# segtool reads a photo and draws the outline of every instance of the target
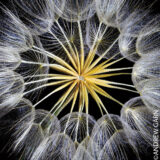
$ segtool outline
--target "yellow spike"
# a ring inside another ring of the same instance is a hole
[[[112,100],[117,103],[121,105],[122,107],[123,105],[123,104],[111,96],[106,92],[102,89],[96,85],[94,84],[92,84],[93,87],[95,91],[109,99]]]
[[[100,103],[101,105],[101,101],[99,97],[95,92],[90,86],[90,84],[89,86],[86,82],[85,85],[88,90],[93,98],[96,102],[99,108],[102,115],[103,115],[103,113]]]
[[[85,109],[87,116],[89,112],[89,102],[87,89],[84,83],[83,87],[84,97],[85,105]],[[89,136],[89,128],[88,115],[86,120],[87,122],[87,136]]]
[[[70,111],[70,113],[72,113],[76,102],[79,90],[79,86],[77,86],[76,90],[73,94],[73,100],[72,105]],[[70,115],[67,121],[66,126],[64,130],[64,134],[66,131],[66,127],[67,129],[68,125],[71,115]]]
[[[89,102],[87,89],[85,85],[83,85],[83,89],[85,102],[85,106],[86,114],[88,114],[88,112]]]
[[[74,57],[72,53],[72,56],[71,56],[69,52],[62,42],[58,39],[56,35],[51,32],[49,33],[52,34],[56,39],[60,45],[61,45],[68,57],[75,69],[76,69],[76,65],[73,58],[71,57],[73,56]]]
[[[80,66],[80,61],[78,52],[76,46],[73,44],[76,54],[76,58],[77,66],[77,71],[80,76],[81,69]]]
[[[102,22],[100,22],[97,32],[96,36],[95,37],[94,41],[88,55],[84,66],[85,70],[87,70],[89,65],[91,64],[88,65],[89,61],[91,63],[94,58],[95,54],[99,44],[97,43],[98,41],[97,42],[98,38],[98,37],[102,24]],[[96,47],[96,51],[95,49]],[[84,72],[85,74],[85,71]]]
[[[52,74],[51,77],[55,77],[53,78],[57,80],[61,79],[65,79],[72,80],[77,78],[74,76],[65,75],[61,74]]]
[[[83,73],[87,73],[85,72],[89,69],[88,68],[92,62],[95,56],[95,54],[97,50],[99,43],[100,42],[97,42],[94,49],[92,51],[91,49],[88,55],[84,65],[84,69]]]
[[[79,82],[79,86],[80,90],[79,95],[79,109],[78,107],[79,111],[80,112],[81,112],[84,106],[84,102],[83,93],[82,82]]]
[[[139,93],[138,92],[130,89],[119,87],[111,85],[110,85],[112,82],[105,80],[93,78],[92,78],[87,79],[86,77],[86,80],[92,83],[94,83],[100,86],[106,87],[109,88],[113,88],[117,89],[124,90],[135,93]],[[125,85],[128,87],[133,87],[130,85]],[[119,83],[119,85],[121,84],[123,83]],[[118,83],[117,84],[118,86]]]
[[[120,38],[118,37],[111,45],[102,55],[98,57],[90,67],[90,69],[91,69],[98,64],[101,60],[102,58],[103,60],[103,58],[113,46],[118,40]]]
[[[59,28],[59,27],[65,39],[66,39],[68,45],[71,52],[71,55],[70,54],[66,48],[64,48],[65,52],[66,52],[68,57],[68,56],[71,62],[75,68],[77,68],[76,64],[75,64],[75,59],[72,58],[72,56],[75,58],[76,58],[76,56],[72,47],[65,33],[64,33],[64,31],[59,23],[58,20],[56,22]],[[62,45],[63,45],[63,42]],[[71,55],[73,55],[71,56]]]
[[[74,80],[73,84],[69,87],[69,88],[57,102],[54,106],[54,107],[58,105],[59,103],[63,103],[72,90],[75,86],[77,84],[77,80]]]
[[[48,83],[49,85],[47,86],[59,85],[66,82],[70,81],[71,80],[66,79],[68,80],[64,80],[55,82]],[[72,82],[73,81],[71,81],[71,82]]]
[[[84,74],[85,76],[90,75],[97,73],[99,73],[97,72],[103,70],[102,66],[98,66],[96,67],[91,70],[90,69],[87,73],[87,69],[86,72]]]
[[[132,73],[112,73],[110,74],[95,75],[90,75],[85,77],[88,78],[97,78],[95,79],[99,78],[103,78],[115,76],[124,75],[130,75]]]
[[[72,95],[68,95],[70,96],[66,98],[68,99],[61,104],[60,104],[59,108],[58,106],[57,108],[53,114],[56,116],[58,116],[63,109],[70,103],[74,96],[74,93],[70,94]]]
[[[35,104],[34,107],[35,107],[39,104],[50,96],[59,91],[65,88],[71,84],[73,82],[71,81],[69,82],[64,84],[54,90],[50,93],[48,94]],[[53,83],[50,85],[53,85],[53,84],[54,83],[54,84],[55,85],[57,85],[58,82],[54,82],[56,83],[53,82]],[[61,84],[60,81],[59,84]]]
[[[67,63],[62,59],[56,56],[53,57],[55,57],[54,60],[55,60],[60,64],[66,67],[72,71],[72,72],[76,73],[76,71]],[[71,59],[70,58],[70,60],[71,60]]]
[[[88,89],[91,91],[91,93],[93,93],[94,95],[96,95],[97,98],[98,98],[99,105],[98,106],[99,106],[99,108],[101,108],[102,111],[102,107],[103,109],[106,113],[109,116],[110,120],[113,125],[115,129],[117,131],[117,129],[116,126],[114,125],[114,122],[112,120],[102,101],[101,100],[98,95],[96,94],[96,92],[94,91],[93,86],[91,83],[90,85],[87,85],[89,87]],[[91,85],[91,87],[89,87]],[[103,115],[103,112],[102,115]],[[90,89],[89,89],[90,88]]]
[[[81,50],[80,48],[81,52],[80,62],[81,68],[81,72],[83,70],[84,64],[84,45],[83,41],[82,32],[81,28],[80,21],[78,21],[78,27],[80,39]]]
[[[76,102],[79,90],[79,87],[77,87],[75,92],[74,93],[73,92],[74,96],[71,109],[70,112],[71,114],[73,110]]]
[[[60,65],[55,64],[51,64],[50,66],[51,68],[56,70],[59,71],[70,74],[71,75],[76,76],[77,78],[78,74],[71,71],[64,67]]]

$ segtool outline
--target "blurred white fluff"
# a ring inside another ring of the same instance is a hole
[[[13,1],[17,13],[19,18],[22,19],[25,24],[32,33],[34,35],[39,35],[45,32],[50,28],[54,21],[55,17],[54,18],[55,13],[54,6],[54,1],[52,0],[16,0],[12,0],[12,3]]]
[[[10,111],[21,99],[23,97],[24,85],[23,77],[22,77],[18,74],[12,71],[8,70],[7,70],[3,72],[0,72],[1,76],[0,77],[0,81],[1,85],[0,90],[1,90],[0,97],[0,118]]]
[[[148,106],[150,108],[159,110],[160,108],[160,79],[151,79],[147,81],[143,88],[141,92],[141,96],[143,100],[147,107]]]
[[[52,136],[48,137],[43,140],[39,146],[35,151],[32,157],[31,156],[31,160],[49,160],[53,159],[60,160],[72,160],[73,156],[74,155],[76,151],[75,146],[73,142],[67,135],[63,134],[52,134]]]
[[[13,50],[19,52],[25,51],[31,48],[33,44],[32,36],[30,32],[27,28],[20,20],[20,19],[15,16],[12,12],[5,8],[0,8],[0,29],[1,27],[0,34],[0,47],[5,49],[9,52],[13,52]]]
[[[22,152],[21,158],[22,157],[26,159],[29,160],[34,153],[36,149],[41,143],[47,137],[60,132],[60,127],[59,122],[55,116],[51,116],[50,113],[44,110],[33,110],[33,111],[27,114],[16,123],[14,127],[15,131],[14,130],[13,138],[16,140],[13,140],[13,149],[17,151],[18,152]]]
[[[60,120],[62,131],[63,132],[69,136],[75,143],[79,143],[83,141],[82,140],[86,138],[86,137],[91,135],[91,132],[96,122],[92,116],[91,118],[91,116],[84,113],[73,112],[73,113],[68,114],[62,118]]]
[[[121,111],[121,116],[124,121],[129,124],[130,127],[135,130],[139,131],[139,132],[144,139],[151,145],[152,145],[153,127],[152,121],[153,117],[153,108],[151,108],[151,106],[147,108],[143,102],[141,98],[142,97],[136,97],[129,100],[129,101],[125,103],[123,109]]]
[[[146,56],[144,55],[152,54],[159,55],[160,43],[159,45],[160,37],[160,15],[155,15],[157,16],[152,17],[148,23],[142,28],[137,40],[136,46],[138,54],[141,56]]]
[[[134,84],[134,85],[140,93],[142,89],[149,79],[150,80],[152,81],[153,78],[153,80],[158,79],[156,80],[160,79],[160,53],[159,56],[157,52],[157,54],[152,53],[154,54],[150,54],[141,58],[134,64],[132,72],[132,80]]]
[[[71,0],[65,0],[64,8],[59,8],[59,12],[57,13],[62,13],[61,16],[62,17],[68,21],[74,22],[79,21],[87,20],[89,18],[94,15],[95,11],[95,5],[94,0],[83,0],[79,1]],[[62,4],[64,3],[61,0]]]
[[[126,0],[95,0],[96,4],[96,9],[98,16],[101,21],[109,26],[111,26],[116,27],[117,25],[116,18],[118,10],[121,8],[125,1]]]
[[[7,69],[14,70],[20,65],[21,61],[21,59],[18,53],[13,51],[9,51],[8,53],[7,49],[1,48],[0,49],[0,70],[5,70]]]

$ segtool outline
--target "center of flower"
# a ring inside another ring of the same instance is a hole
[[[84,77],[80,75],[79,77],[78,75],[78,80],[83,81],[84,81]]]

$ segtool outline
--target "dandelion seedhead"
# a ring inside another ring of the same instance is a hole
[[[11,10],[1,6],[0,27],[0,113],[2,130],[7,128],[11,134],[10,144],[9,148],[14,152],[20,153],[20,159],[29,160],[125,160],[138,160],[148,155],[147,149],[152,147],[152,137],[153,133],[152,116],[154,110],[159,111],[160,101],[160,77],[159,48],[160,30],[159,15],[154,16],[151,10],[153,3],[146,7],[142,2],[129,0],[30,0],[12,0],[13,6]],[[118,104],[122,108],[120,115],[110,114],[104,100],[113,102],[113,105]],[[125,94],[132,93],[139,97],[133,97],[124,104],[115,96],[118,94],[117,90],[123,90]],[[97,121],[91,113],[93,111],[102,113]],[[133,81],[133,85],[126,81],[127,76]],[[125,81],[117,82],[121,78]],[[64,114],[69,107],[68,114]],[[115,93],[108,90],[116,90]],[[91,99],[95,101],[91,104]],[[124,64],[123,66],[117,65],[118,64]],[[132,67],[131,63],[135,63]]]

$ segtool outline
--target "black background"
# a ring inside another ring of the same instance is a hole
[[[3,149],[3,147],[7,142],[8,144],[9,134],[2,135],[4,134],[2,133],[1,132],[2,136],[0,136],[0,160],[18,160],[19,154],[18,156],[15,154],[11,154],[9,150],[9,152],[7,152],[7,148]],[[139,96],[138,95],[133,93],[129,93],[125,91],[116,90],[112,89],[113,90],[107,90],[111,95],[123,103],[124,103],[133,97]],[[121,106],[105,98],[101,97],[109,113],[118,114],[119,116],[120,112]],[[89,113],[95,117],[97,120],[100,116],[100,114],[97,108],[97,106],[93,99],[90,97]],[[43,108],[47,110],[51,109],[47,103],[52,101],[55,102],[60,96],[60,94],[56,94],[48,101],[43,102],[39,108]],[[115,81],[120,82],[126,83],[128,84],[132,84],[131,77],[129,76],[118,76],[120,77],[116,77]],[[127,60],[124,60],[122,61],[113,67],[118,67],[133,66],[133,63]],[[153,7],[153,12],[156,13],[160,13],[160,8],[159,10],[160,4],[159,6],[160,2],[158,0]],[[11,7],[10,1],[8,0],[1,1],[3,0],[0,1],[7,6]],[[69,107],[67,107],[60,116],[61,117],[69,112]],[[152,155],[150,157],[146,157],[144,156],[142,160],[150,160],[152,159]],[[51,89],[45,89],[43,93],[42,96],[46,94]],[[151,152],[152,153],[152,149],[148,152]]]

